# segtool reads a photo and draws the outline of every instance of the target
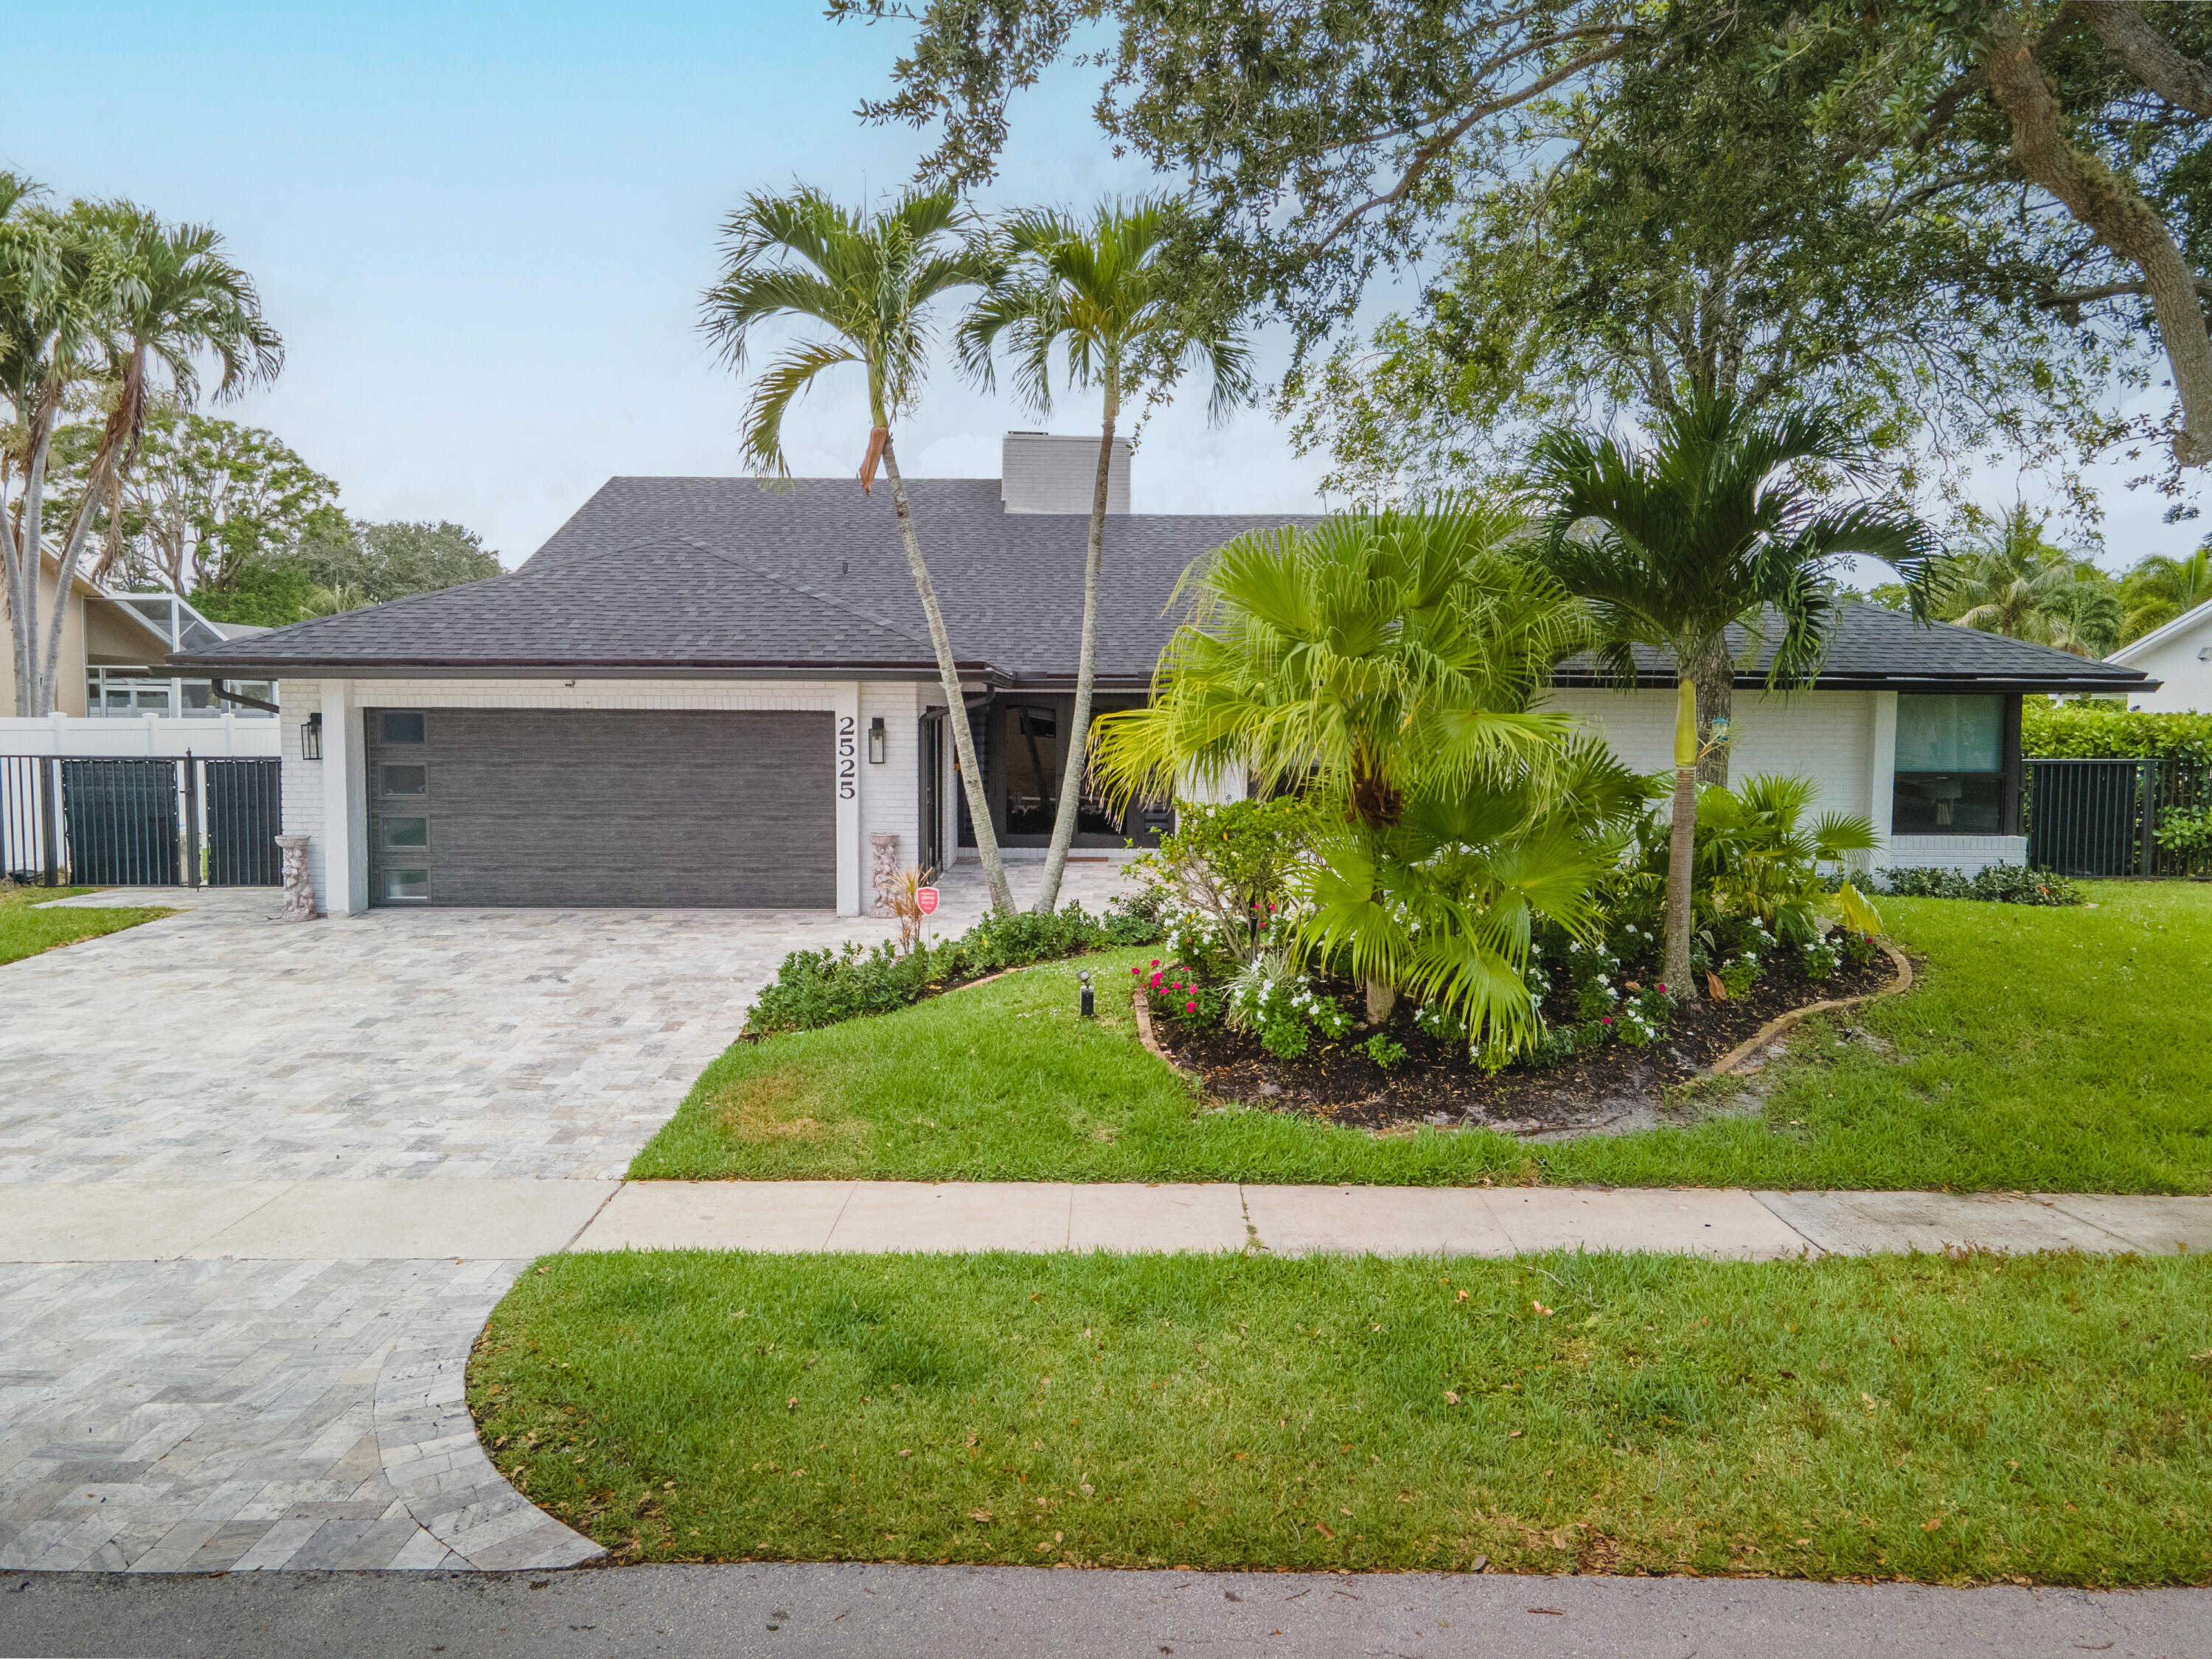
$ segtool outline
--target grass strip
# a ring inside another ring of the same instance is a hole
[[[673,1251],[553,1257],[524,1276],[493,1316],[469,1369],[469,1397],[495,1463],[535,1501],[629,1560],[906,1560],[1231,1569],[1444,1569],[1895,1577],[1960,1583],[2008,1579],[2100,1585],[2212,1583],[2212,1264],[2194,1258],[1886,1257],[1748,1264],[1656,1256],[1546,1255],[1509,1261],[1147,1255],[790,1256]]]
[[[175,913],[162,908],[38,908],[52,901],[99,890],[85,887],[53,889],[0,885],[0,964],[6,964],[61,946],[109,933]]]
[[[1929,1188],[2197,1193],[2212,1189],[2212,1028],[2200,992],[2212,974],[2212,884],[2100,884],[2097,908],[2039,909],[1960,901],[1882,901],[1893,938],[1924,963],[1912,992],[1845,1015],[1887,1044],[1836,1046],[1834,1020],[1815,1016],[1793,1041],[1795,1057],[1753,1102],[1734,1084],[1704,1091],[1705,1117],[1692,1125],[1534,1147],[1486,1131],[1429,1131],[1385,1139],[1260,1108],[1206,1110],[1188,1084],[1140,1049],[1119,982],[1157,951],[1085,957],[1103,987],[1095,1024],[1077,1018],[1076,964],[1051,963],[882,1017],[734,1047],[708,1068],[674,1119],[640,1152],[635,1178],[849,1178],[1451,1184],[1524,1178],[1637,1186],[1701,1184],[1809,1188]]]

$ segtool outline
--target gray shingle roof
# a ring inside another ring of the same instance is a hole
[[[2152,689],[2152,683],[2118,665],[2071,655],[2051,648],[1948,623],[1920,624],[1903,612],[1869,603],[1852,603],[1839,609],[1817,685],[1829,690],[1856,688],[2118,692]],[[1750,630],[1737,625],[1728,629],[1730,648],[1743,668],[1735,678],[1739,687],[1763,685],[1773,655],[1770,641],[1761,639],[1755,652]],[[1638,684],[1672,687],[1676,679],[1672,653],[1637,648]],[[1585,656],[1563,663],[1556,678],[1562,684],[1587,684],[1597,679],[1596,665]]]
[[[935,665],[886,486],[864,495],[851,478],[798,480],[770,490],[747,477],[613,477],[513,574],[311,621],[177,657],[181,665],[238,673],[358,671],[933,672]],[[1086,516],[1005,514],[996,479],[917,479],[908,484],[920,536],[962,671],[1035,685],[1071,680],[1078,655]],[[2141,689],[2139,672],[1968,629],[1921,626],[1881,607],[1853,605],[1843,612],[1822,685],[1921,684],[2044,690]],[[1141,685],[1171,630],[1168,599],[1188,563],[1247,530],[1313,522],[1311,516],[1126,514],[1108,520],[1099,645],[1101,680]],[[1646,652],[1638,677],[1671,684],[1670,665]],[[1592,665],[1577,660],[1562,668],[1564,682],[1587,678]]]

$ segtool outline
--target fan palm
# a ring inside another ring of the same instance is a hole
[[[1815,915],[1824,896],[1819,880],[1820,865],[1839,866],[1853,855],[1872,851],[1878,845],[1872,821],[1864,816],[1826,813],[1808,823],[1808,813],[1817,790],[1811,780],[1795,775],[1762,775],[1747,779],[1735,789],[1711,787],[1699,792],[1696,805],[1698,874],[1717,899],[1757,917],[1778,936],[1802,945],[1816,938]]]
[[[1212,378],[1210,410],[1218,419],[1249,392],[1251,382],[1246,345],[1235,323],[1199,308],[1162,258],[1176,225],[1176,208],[1165,200],[1146,199],[1132,205],[1101,204],[1087,226],[1053,211],[1019,212],[1002,222],[995,234],[1005,259],[999,273],[969,311],[959,334],[963,361],[988,389],[994,380],[994,352],[1002,344],[1009,349],[1017,392],[1042,415],[1050,411],[1053,357],[1064,349],[1067,383],[1099,389],[1103,403],[1101,436],[1085,555],[1084,607],[1073,715],[1066,741],[1064,771],[1036,910],[1053,910],[1079,815],[1095,675],[1097,622],[1111,463],[1117,423],[1125,402],[1148,390],[1159,396],[1188,368],[1202,364]]]
[[[990,255],[975,240],[956,193],[948,188],[914,189],[874,215],[848,210],[804,185],[786,196],[755,192],[725,222],[723,275],[704,296],[702,324],[733,370],[744,371],[756,328],[775,319],[799,319],[821,330],[787,346],[755,381],[743,425],[742,450],[763,475],[789,476],[781,432],[789,407],[825,372],[848,363],[864,371],[872,429],[860,479],[866,490],[879,460],[890,479],[902,542],[936,655],[969,811],[994,908],[1011,910],[1011,896],[988,805],[949,635],[921,544],[896,452],[893,426],[917,405],[927,366],[929,307],[947,292],[987,282],[993,270]]]
[[[1302,937],[1330,957],[1340,954],[1367,988],[1369,1020],[1382,1020],[1401,988],[1455,1000],[1474,1025],[1526,1013],[1519,981],[1532,917],[1540,913],[1578,927],[1600,857],[1577,835],[1571,721],[1527,707],[1559,660],[1584,640],[1576,609],[1545,574],[1497,552],[1519,520],[1492,507],[1466,510],[1335,518],[1311,528],[1248,532],[1188,573],[1190,609],[1158,660],[1148,706],[1101,716],[1091,744],[1097,773],[1116,799],[1165,793],[1188,771],[1249,773],[1263,793],[1299,788],[1343,829],[1321,838]]]
[[[1634,684],[1638,646],[1669,654],[1679,690],[1666,928],[1665,978],[1680,995],[1689,996],[1695,788],[1702,760],[1708,781],[1726,784],[1725,745],[1735,671],[1726,630],[1739,624],[1771,645],[1768,686],[1805,686],[1818,671],[1835,617],[1829,568],[1850,554],[1881,559],[1899,572],[1916,615],[1924,615],[1933,537],[1915,517],[1871,501],[1829,504],[1803,480],[1811,469],[1863,481],[1870,454],[1825,408],[1761,416],[1724,397],[1691,398],[1660,422],[1649,449],[1571,427],[1540,436],[1531,455],[1532,495],[1547,508],[1547,533],[1534,556],[1565,588],[1586,602],[1597,634],[1599,663],[1622,685]]]

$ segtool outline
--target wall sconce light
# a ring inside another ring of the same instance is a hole
[[[319,711],[308,716],[301,729],[301,754],[303,760],[319,760],[322,757],[322,714]]]
[[[879,716],[872,718],[868,734],[868,758],[871,763],[882,763],[887,759],[887,735],[884,718]]]

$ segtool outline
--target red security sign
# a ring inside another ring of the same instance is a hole
[[[915,890],[915,896],[916,904],[921,915],[926,917],[933,915],[939,905],[939,890],[933,887],[920,887]]]

